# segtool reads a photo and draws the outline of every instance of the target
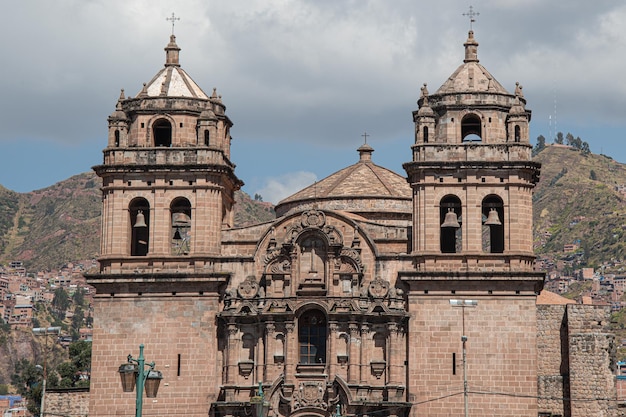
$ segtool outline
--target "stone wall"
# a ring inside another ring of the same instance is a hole
[[[567,305],[567,317],[569,329],[569,350],[571,406],[571,417],[604,416],[615,416],[616,395],[615,374],[616,364],[615,360],[616,348],[613,334],[609,332],[610,307],[606,306],[574,305]]]
[[[537,305],[538,341],[538,404],[540,413],[550,413],[567,417],[608,416],[616,416],[615,355],[614,335],[609,331],[610,308],[605,306],[570,304],[566,305]]]
[[[54,416],[88,417],[89,413],[89,388],[74,388],[72,389],[49,389],[46,391],[45,404],[45,413]]]
[[[557,415],[566,415],[564,398],[569,397],[568,354],[567,349],[568,345],[562,341],[567,341],[566,305],[537,305],[537,319],[538,333],[537,340],[539,353],[538,358],[538,408],[540,412],[550,412]]]

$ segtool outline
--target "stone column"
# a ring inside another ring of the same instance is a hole
[[[227,358],[225,374],[225,381],[226,385],[231,385],[235,383],[235,376],[237,372],[237,363],[239,352],[239,342],[237,336],[239,332],[237,325],[233,323],[229,323],[227,328],[228,332]]]
[[[293,376],[296,372],[296,365],[299,360],[298,343],[294,335],[295,324],[293,322],[285,323],[286,332],[285,337],[285,357],[284,368],[285,383],[294,384]]]
[[[265,327],[262,323],[257,326],[256,345],[255,359],[256,371],[256,380],[253,382],[265,381],[266,371],[266,359],[267,353],[265,337]]]
[[[329,374],[329,380],[333,381],[336,374],[337,364],[337,332],[338,326],[336,322],[330,322],[328,327],[329,329],[328,342],[326,362],[327,362],[327,367]]]
[[[359,359],[359,347],[361,342],[360,339],[358,324],[356,323],[349,323],[349,335],[350,337],[348,345],[348,356],[349,354],[348,362],[349,366],[348,371],[348,383],[357,383],[359,380],[359,372],[360,366]]]
[[[368,324],[362,323],[360,327],[361,331],[360,340],[361,340],[360,349],[360,366],[359,379],[361,384],[365,384],[369,378],[370,356],[369,352],[372,347],[370,339],[370,327]]]
[[[386,358],[388,365],[389,372],[388,381],[389,385],[402,385],[401,378],[402,370],[405,357],[405,353],[402,347],[401,332],[401,327],[398,323],[392,322],[388,324],[388,332],[389,336],[387,357]]]
[[[273,372],[275,366],[274,365],[273,356],[275,352],[276,347],[275,340],[275,331],[276,333],[275,323],[272,321],[267,321],[265,327],[265,332],[264,341],[265,351],[264,364],[265,364],[262,375],[264,381],[270,381],[274,379],[275,372]]]

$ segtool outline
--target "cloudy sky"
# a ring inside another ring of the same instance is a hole
[[[3,66],[0,82],[0,184],[19,193],[46,187],[101,163],[107,132],[107,116],[113,111],[121,88],[135,96],[164,64],[166,46],[172,27],[166,19],[174,12],[178,18],[175,28],[182,66],[208,94],[215,86],[227,107],[227,114],[234,121],[232,159],[237,165],[237,175],[246,183],[244,190],[273,202],[358,160],[357,147],[363,143],[363,131],[368,133],[368,142],[375,150],[373,161],[403,175],[402,164],[410,159],[413,127],[411,115],[424,82],[433,93],[463,61],[463,46],[469,27],[469,4],[478,14],[474,27],[480,61],[509,92],[519,80],[533,114],[531,138],[543,134],[551,143],[556,131],[569,132],[588,142],[592,151],[626,163],[626,2],[611,0],[489,0],[424,2],[411,0],[34,0],[4,2],[0,50]]]

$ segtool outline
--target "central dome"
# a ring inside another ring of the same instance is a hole
[[[372,163],[371,155],[374,150],[371,146],[365,144],[357,149],[360,157],[357,163],[340,170],[304,189],[279,202],[275,209],[278,217],[283,216],[289,212],[315,208],[349,212],[371,220],[387,220],[404,219],[407,215],[410,219],[412,193],[409,185],[404,177],[390,170]]]

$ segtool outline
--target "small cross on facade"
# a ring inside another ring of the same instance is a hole
[[[177,17],[175,17],[175,13],[173,12],[171,16],[172,17],[166,18],[166,21],[171,21],[172,23],[172,35],[174,35],[174,31],[175,21],[179,21],[181,19]]]
[[[364,137],[364,143],[367,144],[367,137],[371,135],[368,135],[365,131],[363,135],[360,136]]]
[[[467,13],[463,13],[463,16],[465,16],[469,17],[470,21],[470,30],[472,30],[472,24],[476,21],[475,17],[480,15],[480,13],[476,12],[473,10],[473,6],[470,5],[469,7],[469,11]]]

